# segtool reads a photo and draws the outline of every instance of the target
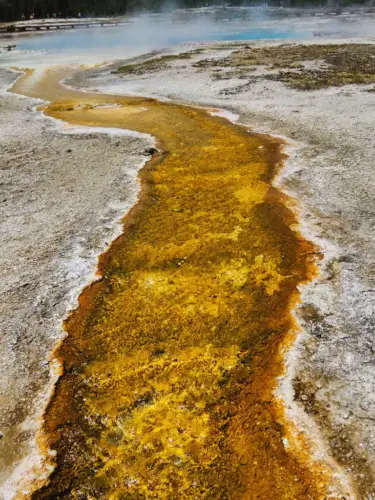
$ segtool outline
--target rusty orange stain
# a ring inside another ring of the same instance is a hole
[[[324,498],[325,487],[297,456],[291,456],[283,446],[283,416],[274,396],[277,378],[284,371],[279,346],[294,326],[291,309],[298,299],[297,285],[310,279],[314,273],[313,246],[294,230],[295,216],[285,205],[285,196],[272,186],[272,180],[282,160],[281,141],[257,134],[195,108],[149,99],[83,93],[64,88],[58,83],[67,70],[53,70],[35,84],[26,77],[18,81],[14,90],[53,102],[45,107],[45,114],[76,125],[126,128],[154,135],[165,153],[149,162],[140,172],[141,192],[137,204],[124,219],[124,232],[99,259],[100,280],[83,290],[78,307],[64,324],[68,335],[55,355],[64,362],[64,370],[45,416],[45,431],[56,455],[56,467],[48,484],[33,494],[35,499],[56,497],[128,499],[155,498],[289,499]],[[103,102],[120,105],[115,108],[98,108]]]

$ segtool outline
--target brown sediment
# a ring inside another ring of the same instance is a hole
[[[124,128],[154,134],[165,154],[150,161],[141,171],[141,191],[138,203],[124,219],[124,232],[99,260],[100,280],[83,290],[78,307],[64,324],[68,335],[56,354],[65,366],[46,414],[44,430],[56,455],[56,467],[48,484],[36,492],[33,498],[224,498],[291,499],[324,498],[328,477],[323,467],[307,471],[302,455],[290,455],[283,446],[283,414],[273,395],[278,378],[284,371],[280,346],[295,325],[290,311],[298,299],[297,285],[312,278],[314,247],[293,229],[296,219],[285,203],[285,196],[270,185],[282,158],[280,141],[252,133],[202,110],[149,99],[92,94],[62,88],[58,82],[67,72],[50,71],[43,80],[20,79],[13,90],[52,102],[44,113],[72,124]],[[102,103],[121,105],[115,108],[96,107]]]

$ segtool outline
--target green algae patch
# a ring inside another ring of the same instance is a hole
[[[214,79],[225,79],[229,76],[244,79],[249,76],[250,83],[260,79],[266,79],[280,81],[293,88],[300,90],[314,90],[331,87],[338,87],[350,84],[370,84],[375,82],[375,44],[336,44],[320,45],[316,44],[304,45],[287,44],[270,47],[243,47],[239,50],[235,50],[228,56],[222,59],[202,60],[195,63],[194,67],[202,70],[209,69],[217,69]],[[257,76],[250,73],[258,67],[262,67],[271,72]],[[220,72],[217,68],[225,68],[226,72]]]
[[[297,285],[311,277],[313,248],[291,228],[295,221],[282,196],[270,183],[281,158],[279,142],[247,131],[198,109],[154,101],[65,91],[58,92],[61,101],[46,108],[46,114],[73,124],[129,128],[155,135],[164,154],[152,159],[140,172],[141,192],[138,202],[124,220],[124,231],[99,261],[100,280],[83,291],[77,308],[64,324],[68,335],[56,353],[65,367],[45,416],[45,431],[56,454],[56,467],[45,487],[33,494],[35,499],[60,497],[126,499],[230,498],[289,499],[321,498],[315,475],[304,467],[299,457],[289,455],[283,445],[283,418],[273,396],[277,377],[284,372],[279,347],[294,324],[289,311],[297,299]],[[59,75],[49,75],[46,84],[32,90],[34,94],[52,96]],[[121,106],[109,109],[95,106],[113,101]]]

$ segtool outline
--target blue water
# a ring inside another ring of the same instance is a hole
[[[26,36],[17,40],[17,48],[21,50],[59,52],[83,52],[90,51],[101,52],[112,49],[117,50],[121,48],[132,49],[136,43],[139,46],[158,49],[187,42],[212,41],[228,41],[274,39],[288,39],[301,38],[301,33],[294,30],[264,29],[255,26],[243,27],[227,25],[215,28],[210,25],[208,29],[203,26],[197,25],[190,31],[188,26],[163,25],[159,26],[153,26],[149,32],[144,25],[134,25],[127,27],[96,28],[62,31],[31,35]],[[139,29],[139,33],[134,32]]]
[[[45,64],[49,65],[76,62],[90,64],[107,60],[131,57],[152,50],[158,50],[187,42],[280,39],[311,38],[311,28],[295,29],[295,23],[285,15],[281,16],[267,14],[261,10],[248,9],[216,10],[208,12],[204,9],[193,12],[189,11],[178,11],[178,15],[174,14],[165,14],[140,16],[131,18],[126,26],[67,30],[53,32],[35,33],[7,36],[8,43],[17,44],[17,52],[0,55],[0,65],[26,65],[30,67]]]
[[[375,35],[375,31],[373,19],[369,20],[366,33],[363,16],[331,16],[317,12],[297,13],[280,9],[235,8],[210,10],[202,9],[193,11],[178,11],[172,14],[163,14],[136,16],[127,20],[128,24],[124,26],[66,30],[51,32],[8,35],[6,43],[17,45],[17,51],[0,54],[0,66],[20,66],[31,67],[41,65],[66,64],[74,63],[93,64],[114,59],[124,59],[146,53],[152,50],[159,50],[187,42],[263,40],[268,39],[311,39],[316,35],[336,38]]]
[[[222,30],[210,33],[203,33],[199,36],[183,37],[176,36],[169,39],[170,45],[175,45],[180,43],[192,41],[192,42],[199,41],[235,41],[254,40],[277,39],[293,39],[302,38],[299,32],[291,30],[263,29],[255,27],[250,27],[250,28],[240,31],[235,30],[227,32]]]

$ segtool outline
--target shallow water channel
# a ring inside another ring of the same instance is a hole
[[[258,135],[200,109],[147,99],[85,93],[60,86],[59,81],[70,74],[71,70],[49,70],[41,80],[28,75],[17,81],[13,91],[52,102],[43,111],[48,115],[74,125],[126,128],[154,135],[163,154],[154,156],[140,173],[141,191],[138,203],[124,219],[124,234],[113,243],[99,261],[100,279],[82,292],[78,307],[64,323],[68,335],[55,354],[63,363],[64,371],[46,413],[44,428],[51,448],[56,451],[55,468],[49,483],[34,493],[34,498],[210,498],[261,498],[294,499],[319,498],[324,492],[323,476],[304,467],[302,446],[300,456],[288,454],[283,442],[284,423],[282,407],[272,394],[284,369],[279,347],[294,325],[290,310],[298,299],[297,284],[312,278],[314,248],[292,229],[295,219],[283,195],[270,184],[282,160],[280,141]]]

